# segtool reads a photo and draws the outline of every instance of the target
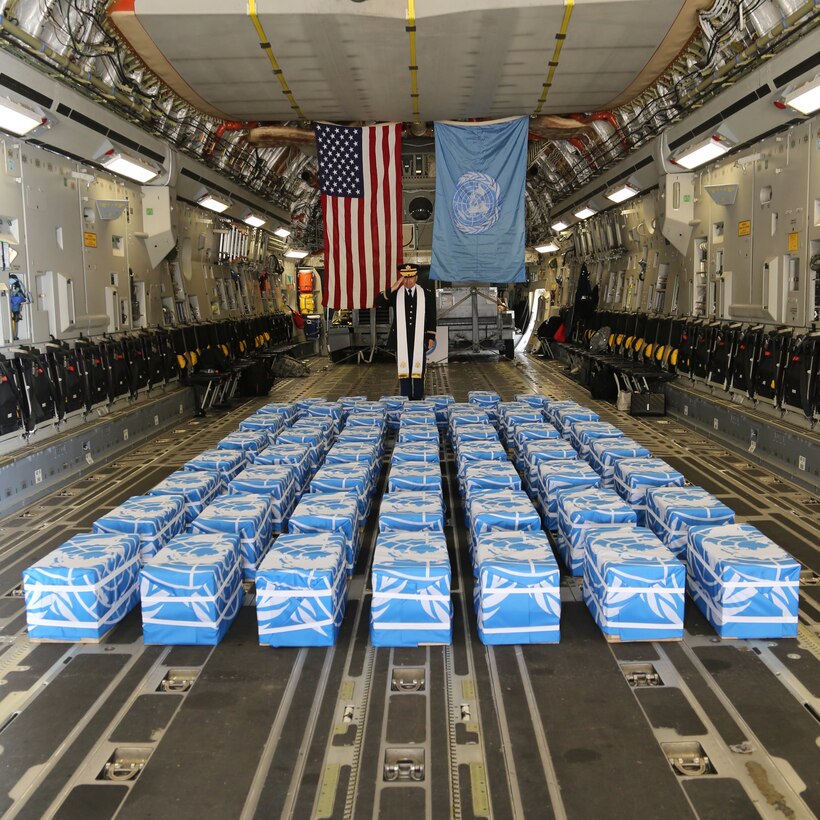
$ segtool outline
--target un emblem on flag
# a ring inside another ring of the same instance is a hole
[[[460,232],[470,235],[481,234],[490,229],[498,220],[502,203],[501,189],[497,181],[490,175],[478,172],[468,172],[458,179],[453,197],[452,217],[454,225]]]

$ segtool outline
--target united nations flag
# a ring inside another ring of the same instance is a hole
[[[528,117],[480,123],[435,123],[436,171],[436,201],[430,278],[446,281],[506,283],[525,280],[525,188]]]

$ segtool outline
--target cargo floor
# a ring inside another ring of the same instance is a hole
[[[204,419],[193,419],[0,523],[0,814],[6,817],[91,820],[113,818],[551,818],[808,818],[820,813],[820,683],[818,499],[669,419],[635,419],[591,399],[555,362],[522,359],[453,363],[428,374],[428,393],[450,392],[463,401],[469,389],[495,389],[505,400],[522,390],[578,399],[646,445],[788,549],[805,567],[798,640],[721,641],[694,607],[687,608],[685,640],[674,643],[607,644],[582,604],[577,581],[563,578],[561,644],[485,648],[477,639],[467,541],[451,456],[444,458],[445,489],[452,525],[446,528],[453,569],[454,637],[453,646],[378,650],[368,643],[369,579],[378,502],[368,522],[339,642],[331,649],[276,650],[258,646],[252,597],[217,648],[143,646],[139,612],[133,612],[100,644],[35,645],[26,637],[19,571],[126,498],[149,487],[226,433],[264,402],[259,399]],[[268,400],[396,392],[395,368],[387,364],[330,366],[314,359],[310,378],[279,381]],[[668,760],[681,742],[701,749],[710,762],[704,773],[676,771]],[[657,686],[631,686],[628,676],[637,663],[660,676]],[[120,754],[127,762],[115,781],[105,777],[106,763]],[[392,776],[386,772],[385,758],[399,759]],[[169,674],[190,682],[164,687]]]

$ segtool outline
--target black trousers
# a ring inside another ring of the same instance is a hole
[[[419,400],[424,398],[424,372],[422,371],[422,378],[413,378],[411,377],[399,379],[400,385],[400,392],[402,396],[405,396],[411,400]]]

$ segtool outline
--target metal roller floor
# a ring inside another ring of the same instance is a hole
[[[451,453],[443,460],[449,521],[447,536],[453,570],[454,638],[452,647],[377,650],[368,644],[369,580],[378,502],[368,522],[340,639],[333,649],[280,650],[258,646],[251,596],[223,642],[215,648],[143,646],[139,612],[134,612],[100,644],[34,644],[26,638],[20,570],[127,498],[142,492],[234,428],[264,400],[249,401],[226,413],[188,422],[0,523],[0,814],[6,818],[287,818],[705,818],[810,818],[820,813],[820,684],[818,499],[668,419],[634,419],[590,398],[556,363],[524,358],[453,363],[428,373],[428,393],[450,392],[463,401],[469,389],[495,389],[506,400],[519,391],[536,390],[584,402],[711,492],[791,552],[804,566],[798,640],[721,641],[694,607],[687,608],[684,642],[608,645],[583,606],[577,581],[564,578],[560,645],[485,648],[477,639],[466,537]],[[315,359],[311,377],[279,382],[267,400],[396,392],[395,368],[388,364],[327,366]],[[712,765],[703,774],[675,772],[667,759],[668,744],[699,743]],[[135,762],[136,777],[104,779],[105,763],[116,755]],[[628,676],[649,669],[661,685],[632,686]]]

